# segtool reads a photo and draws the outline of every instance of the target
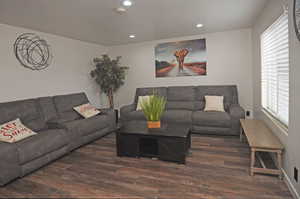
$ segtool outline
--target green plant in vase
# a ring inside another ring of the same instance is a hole
[[[147,99],[142,100],[141,105],[142,110],[147,120],[148,129],[149,128],[160,128],[161,126],[161,118],[165,110],[166,100],[164,97],[156,95],[152,95]]]

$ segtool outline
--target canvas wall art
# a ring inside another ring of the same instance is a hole
[[[195,40],[189,40],[176,42],[172,42],[159,44],[155,47],[155,57],[156,77],[169,77],[192,76],[202,76],[207,74],[207,58],[206,43],[206,39],[197,39]]]

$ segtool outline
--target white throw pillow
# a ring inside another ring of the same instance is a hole
[[[138,102],[136,110],[138,110],[136,111],[142,110],[141,103],[146,100],[146,101],[150,99],[150,96],[139,96],[138,98]]]
[[[214,111],[225,112],[224,107],[224,96],[205,96],[205,106],[204,111]]]
[[[26,138],[37,134],[30,129],[23,125],[19,118],[15,120],[11,121],[4,124],[0,125],[0,141],[11,143],[13,143],[22,140]]]
[[[94,116],[100,114],[98,113],[102,113],[99,110],[94,107],[89,103],[85,104],[72,108],[76,111],[85,118],[86,118],[86,119]]]

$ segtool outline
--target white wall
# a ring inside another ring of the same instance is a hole
[[[133,96],[137,87],[164,86],[172,86],[176,85],[180,86],[189,85],[213,85],[234,84],[238,85],[240,102],[243,107],[249,110],[252,110],[252,51],[251,29],[244,29],[240,30],[214,33],[196,36],[176,38],[165,40],[153,41],[128,45],[114,46],[109,48],[109,54],[113,56],[122,56],[122,63],[130,67],[125,84],[119,91],[116,96],[116,105],[120,107],[125,104],[129,104],[133,102]],[[207,70],[208,76],[202,76],[167,78],[155,78],[155,60],[154,49],[157,44],[164,42],[176,41],[193,39],[198,38],[207,38],[207,55],[208,63]]]
[[[91,62],[94,57],[99,56],[106,52],[106,48],[102,46],[70,39],[54,35],[38,32],[31,30],[0,24],[0,58],[1,62],[0,69],[0,81],[1,89],[0,102],[45,96],[61,94],[65,94],[83,91],[87,93],[89,98],[93,104],[99,106],[100,104],[99,90],[96,85],[90,77],[89,72],[93,67]],[[47,41],[51,47],[53,55],[52,64],[44,70],[40,71],[34,71],[24,68],[17,60],[13,52],[13,45],[16,39],[21,33],[34,32]],[[105,104],[105,97],[101,104]]]
[[[292,180],[292,182],[298,193],[298,199],[300,192],[300,182],[296,183],[293,179],[293,167],[295,166],[300,170],[300,157],[299,153],[300,149],[300,131],[299,133],[300,125],[300,91],[299,87],[300,83],[300,55],[299,57],[300,49],[300,41],[296,37],[295,31],[294,29],[292,12],[291,11],[289,16],[290,22],[289,21],[290,50],[290,107],[289,105],[290,110],[290,114],[289,118],[290,118],[288,139],[287,152],[287,156],[286,171]],[[289,0],[289,10],[292,10],[293,6],[293,0]]]
[[[257,20],[253,28],[253,78],[253,87],[254,117],[264,120],[279,138],[285,146],[284,161],[284,170],[287,175],[287,181],[298,197],[300,192],[300,184],[295,182],[293,178],[293,168],[297,166],[300,170],[300,157],[299,153],[300,149],[300,135],[299,131],[300,127],[300,90],[296,88],[300,83],[299,77],[300,75],[300,59],[299,55],[300,49],[300,42],[297,40],[293,24],[292,12],[293,8],[293,0],[270,0],[263,11],[261,15]],[[289,108],[290,116],[288,133],[281,128],[265,114],[261,110],[261,88],[260,82],[261,76],[260,37],[261,33],[277,19],[283,12],[283,6],[288,2],[289,9],[289,22],[290,66],[290,103]]]

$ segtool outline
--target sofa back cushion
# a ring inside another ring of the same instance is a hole
[[[167,88],[165,87],[148,87],[146,88],[138,88],[136,89],[136,93],[134,101],[135,105],[136,104],[138,103],[138,97],[141,96],[146,96],[153,95],[153,92],[158,95],[167,98]]]
[[[40,107],[41,113],[43,114],[45,121],[46,122],[51,121],[49,120],[56,119],[58,117],[54,103],[53,98],[54,97],[42,97],[37,99]]]
[[[184,86],[180,87],[169,87],[167,90],[167,103],[166,108],[169,110],[175,109],[188,110],[194,110],[195,108],[195,87],[193,86]]]
[[[70,121],[75,120],[81,118],[81,116],[72,108],[83,104],[89,103],[88,99],[85,93],[74,93],[76,94],[72,94],[55,96],[54,95],[53,99],[56,109],[58,116],[66,121]]]
[[[46,123],[43,115],[40,109],[40,107],[37,99],[30,99],[26,100],[22,100],[10,102],[0,103],[0,124],[3,124],[10,121],[14,120],[18,118],[22,121],[23,124],[34,131],[39,131],[45,128],[46,128]]]
[[[192,110],[196,111],[199,110],[203,110],[205,106],[205,96],[224,96],[224,107],[227,112],[230,105],[233,104],[238,104],[238,93],[236,85],[223,85],[221,86],[188,86],[166,87],[159,87],[141,88],[137,88],[134,103],[137,104],[138,100],[138,96],[144,96],[153,94],[154,90],[158,95],[166,97],[167,101],[166,108],[168,110],[172,110],[176,109],[183,110]]]
[[[237,86],[233,85],[228,85],[230,86],[198,86],[194,89],[196,89],[196,100],[202,104],[204,105],[196,108],[199,110],[203,110],[203,109],[205,105],[205,96],[224,96],[224,107],[227,112],[228,110],[230,105],[233,104],[238,104],[238,99]]]

